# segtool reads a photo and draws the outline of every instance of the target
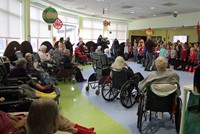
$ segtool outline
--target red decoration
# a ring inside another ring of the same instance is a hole
[[[198,22],[196,30],[197,30],[197,34],[199,34],[200,32],[200,27],[199,22]]]
[[[62,28],[63,24],[63,23],[58,17],[55,22],[53,24],[54,28],[56,28],[58,30]]]
[[[152,28],[148,28],[146,31],[147,36],[148,35],[152,35],[153,33],[153,32]]]
[[[105,21],[104,19],[103,24],[106,28],[108,25],[110,25],[110,21],[109,23],[106,19]]]

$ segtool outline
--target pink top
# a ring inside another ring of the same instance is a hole
[[[39,55],[41,61],[44,62],[42,61],[47,61],[51,59],[51,57],[49,53],[44,53],[40,51],[38,51],[38,55]]]

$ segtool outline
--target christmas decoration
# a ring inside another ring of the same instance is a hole
[[[177,15],[177,12],[173,12],[173,17],[177,17],[178,13]]]
[[[106,19],[105,21],[104,19],[103,24],[106,28],[108,25],[110,25],[110,21],[109,23]]]
[[[62,28],[63,24],[63,23],[58,17],[53,24],[54,28],[56,28],[58,30]]]
[[[146,30],[146,34],[150,36],[151,34],[152,36],[153,32],[152,28],[149,28]]]
[[[43,20],[47,23],[54,23],[57,18],[58,18],[58,14],[56,10],[54,8],[50,7],[49,7],[45,9],[42,14]]]

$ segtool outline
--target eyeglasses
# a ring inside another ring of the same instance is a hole
[[[142,43],[144,42],[140,42],[138,43]]]

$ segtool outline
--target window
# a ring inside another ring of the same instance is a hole
[[[5,51],[6,47],[10,41],[20,41],[20,8],[20,1],[16,0],[1,0],[0,9],[0,23],[1,21],[0,28],[0,55],[3,55],[4,51]],[[18,42],[20,43],[22,42]]]
[[[103,22],[98,20],[83,20],[83,24],[82,37],[84,42],[86,43],[88,41],[92,41],[97,42],[97,40],[99,36],[99,35],[103,35]]]
[[[108,35],[108,40],[109,38],[111,45],[115,38],[117,38],[119,42],[119,43],[127,41],[126,40],[126,35],[127,29],[127,25],[122,23],[115,23],[111,22],[110,26],[108,26],[108,32],[109,30]]]
[[[62,36],[65,40],[68,37],[70,37],[70,40],[72,44],[76,42],[77,38],[77,31],[78,31],[76,27],[76,26],[78,22],[78,18],[74,16],[69,16],[59,15],[58,17],[63,23],[63,24],[62,28],[58,30],[54,28],[53,27],[53,32],[54,36],[58,41]]]
[[[0,27],[1,31],[0,29],[0,37],[9,37],[20,38],[20,2],[17,0],[1,0],[0,9],[0,17],[1,15],[0,20],[1,24]]]

